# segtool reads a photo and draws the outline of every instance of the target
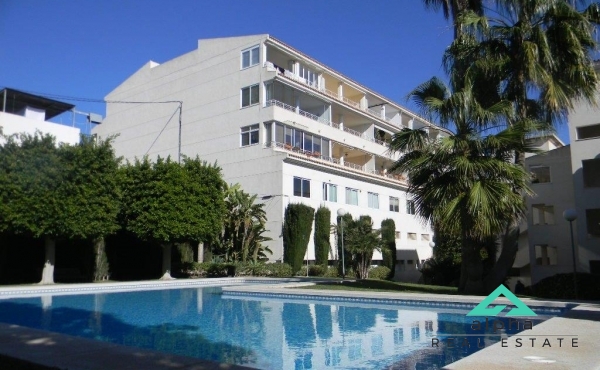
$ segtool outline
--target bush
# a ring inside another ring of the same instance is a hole
[[[368,278],[371,279],[385,280],[386,278],[387,280],[391,273],[391,269],[385,266],[378,266],[369,270],[369,273]]]
[[[302,267],[303,261],[307,248],[311,233],[315,210],[311,207],[303,204],[290,203],[285,209],[283,230],[284,262],[289,263],[292,267],[294,272],[299,271]]]
[[[323,266],[324,271],[327,267],[329,255],[331,247],[330,243],[331,229],[331,213],[329,209],[322,206],[316,211],[315,218],[314,242],[315,248],[315,264]]]
[[[212,277],[224,277],[231,276],[242,277],[246,276],[263,277],[289,277],[293,276],[291,267],[287,264],[275,263],[236,263],[202,262],[204,263],[190,263],[184,264],[182,271],[183,275],[191,278]]]
[[[338,273],[338,268],[335,266],[328,266],[328,268],[324,271],[323,276],[324,277],[329,277],[333,278],[340,277],[340,276]]]
[[[575,299],[573,276],[572,272],[566,274],[558,274],[544,279],[531,287],[531,294],[537,297],[555,299]],[[600,300],[600,284],[598,284],[598,276],[586,273],[577,273],[578,299],[593,300]]]
[[[396,245],[395,240],[396,236],[396,230],[394,221],[391,219],[386,219],[382,221],[381,226],[382,253],[383,259],[383,266],[389,267],[390,273],[386,279],[390,279],[393,278],[396,262]]]

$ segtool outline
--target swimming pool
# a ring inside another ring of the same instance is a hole
[[[378,305],[330,300],[252,297],[248,296],[223,296],[220,287],[202,287],[129,292],[34,297],[0,300],[0,321],[13,324],[126,345],[222,362],[240,364],[263,369],[308,369],[351,368],[381,369],[394,365],[398,368],[410,367],[420,369],[439,368],[477,351],[482,343],[486,346],[498,341],[502,334],[515,334],[523,329],[508,326],[494,334],[492,327],[474,332],[471,327],[473,317],[465,317],[468,309],[419,306]],[[432,347],[432,339],[444,340],[450,336],[466,340],[470,346],[444,346]],[[534,325],[549,317],[539,316],[533,321]]]

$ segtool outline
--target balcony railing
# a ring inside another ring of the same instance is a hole
[[[349,133],[358,137],[364,138],[362,133],[359,132],[350,128],[346,127],[344,127],[343,130],[344,131]]]
[[[403,175],[389,174],[384,171],[371,170],[367,170],[364,165],[360,165],[346,161],[342,164],[339,158],[324,156],[319,152],[313,152],[301,149],[301,148],[292,146],[292,145],[275,141],[271,141],[270,147],[281,149],[288,152],[309,160],[319,162],[326,164],[333,164],[339,166],[362,172],[366,174],[374,175],[399,182],[406,183],[406,177]]]
[[[275,65],[271,62],[265,62],[265,67],[270,71],[274,71],[278,74],[294,81],[301,83],[330,97],[343,102],[355,108],[363,111],[377,118],[402,128],[405,126],[404,125],[393,122],[388,118],[382,115],[380,111],[376,111],[367,107],[363,108],[361,107],[360,103],[354,101],[343,96],[341,97],[336,93],[327,89],[315,82],[308,82],[306,79],[296,75],[292,72]]]

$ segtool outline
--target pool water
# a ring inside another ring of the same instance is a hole
[[[474,318],[485,322],[485,318],[466,317],[467,310],[391,305],[375,306],[357,305],[352,302],[286,300],[243,297],[228,297],[221,295],[221,287],[205,287],[101,294],[50,296],[0,300],[0,322],[13,324],[131,346],[229,363],[241,364],[262,369],[343,369],[351,368],[380,369],[391,367],[425,369],[440,368],[478,350],[478,340],[487,347],[500,340],[500,334],[515,334],[524,328],[509,327],[507,318],[505,329],[494,333],[492,327],[475,332],[481,336],[473,336],[471,325]],[[442,339],[455,336],[460,338],[454,348],[442,345],[432,347],[432,339]],[[539,316],[533,321],[534,325],[549,317]],[[459,344],[466,338],[469,346]]]

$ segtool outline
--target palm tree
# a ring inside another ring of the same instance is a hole
[[[480,294],[493,290],[485,284],[480,253],[485,246],[486,241],[504,231],[507,224],[516,224],[525,213],[525,203],[521,193],[531,193],[527,184],[529,177],[522,167],[511,162],[512,154],[515,150],[526,151],[533,150],[524,144],[521,138],[525,131],[536,127],[534,122],[516,124],[494,134],[485,135],[487,129],[502,123],[508,117],[512,117],[512,105],[505,100],[486,107],[480,104],[473,93],[472,84],[468,79],[460,84],[461,88],[454,91],[437,78],[433,78],[412,91],[410,96],[428,118],[435,119],[443,126],[455,125],[455,135],[439,139],[431,139],[425,131],[406,129],[395,135],[390,145],[390,150],[405,153],[389,170],[408,173],[410,181],[408,192],[412,194],[417,214],[426,221],[440,225],[440,231],[460,238],[462,262],[459,291],[468,294]]]
[[[461,79],[467,64],[472,81],[479,82],[479,93],[492,94],[492,99],[500,98],[514,103],[516,115],[513,120],[540,119],[548,123],[565,118],[567,110],[573,107],[572,100],[583,99],[594,102],[598,82],[591,53],[597,48],[593,32],[600,19],[600,5],[595,2],[583,10],[579,10],[567,0],[498,0],[495,12],[487,11],[488,15],[476,14],[471,11],[463,14],[458,21],[468,32],[461,34],[448,49],[443,60],[449,75]]]
[[[454,37],[455,39],[461,34],[461,28],[458,22],[459,15],[467,11],[472,11],[478,14],[483,14],[483,0],[423,0],[425,7],[436,11],[441,9],[446,20],[450,18],[452,19],[454,31]]]

